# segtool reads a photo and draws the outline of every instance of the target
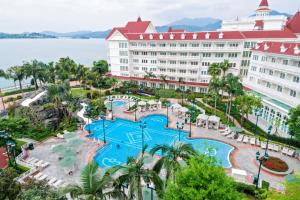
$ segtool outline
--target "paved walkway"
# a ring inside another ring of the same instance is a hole
[[[77,116],[81,118],[81,120],[82,118],[85,123],[86,124],[90,123],[89,122],[88,118],[84,117],[84,112],[85,114],[87,104],[83,103],[81,103],[82,108],[77,114]]]
[[[29,107],[31,103],[36,101],[44,95],[45,95],[47,91],[43,91],[41,92],[34,97],[33,98],[29,98],[25,100],[20,104],[25,107]]]

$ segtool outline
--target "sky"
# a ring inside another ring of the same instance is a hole
[[[25,32],[38,32],[48,30],[52,31],[65,32],[83,30],[89,30],[96,31],[109,29],[115,26],[124,26],[127,21],[134,21],[139,15],[145,20],[151,20],[156,25],[164,25],[176,20],[187,17],[189,18],[208,17],[212,17],[222,19],[229,19],[251,15],[259,4],[260,0],[0,0],[0,32],[16,33]],[[282,12],[294,14],[300,7],[300,0],[269,0],[270,8]]]

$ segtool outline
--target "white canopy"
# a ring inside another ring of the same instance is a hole
[[[208,121],[213,122],[219,123],[220,122],[220,118],[216,116],[210,116],[208,119]]]
[[[203,114],[199,114],[197,118],[197,119],[202,120],[206,120],[210,117],[207,115]]]
[[[151,105],[157,105],[159,103],[155,102],[157,101],[152,100],[148,101],[148,104]]]
[[[185,113],[189,111],[189,109],[185,107],[181,107],[179,110],[180,112]]]
[[[137,105],[142,106],[146,106],[146,102],[145,101],[141,101],[137,103],[139,104]]]
[[[176,109],[180,109],[182,106],[180,104],[176,103],[177,104],[173,104],[172,103],[171,108]]]

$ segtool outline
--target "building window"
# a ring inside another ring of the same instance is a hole
[[[211,57],[211,53],[203,53],[203,57]]]
[[[142,55],[148,55],[148,52],[142,52]]]
[[[128,71],[128,66],[120,66],[120,71]]]
[[[296,91],[292,90],[290,90],[290,96],[295,97],[296,97]]]
[[[210,62],[202,62],[202,66],[209,66],[210,64]]]
[[[132,48],[133,47],[137,47],[137,43],[136,42],[132,42],[134,43],[131,43]]]
[[[266,56],[262,56],[261,61],[266,62],[267,61],[267,57]]]
[[[122,56],[128,56],[128,51],[119,51],[119,55]]]
[[[199,43],[192,43],[191,46],[194,47],[199,47]]]
[[[165,56],[166,56],[166,52],[160,52],[160,55]]]
[[[180,61],[180,63],[179,61],[180,65],[186,65],[188,63],[185,61]]]
[[[179,70],[179,73],[184,74],[186,73],[186,70]]]
[[[216,47],[221,48],[222,48],[226,45],[222,43],[220,44],[216,44]]]
[[[269,70],[269,75],[273,76],[271,75],[273,75],[273,70]]]
[[[160,60],[160,64],[166,64],[166,60]]]
[[[224,57],[224,53],[217,53],[216,52],[215,57],[220,58]]]
[[[259,58],[259,56],[257,55],[253,55],[253,60],[258,60]]]
[[[280,77],[281,79],[285,79],[285,73],[280,73]]]
[[[143,59],[142,62],[143,63],[148,63],[148,60]]]
[[[187,53],[180,53],[180,56],[185,56],[183,57],[187,56]]]
[[[228,56],[230,58],[237,58],[237,55],[239,54],[235,53],[229,53]]]
[[[278,92],[282,92],[282,86],[277,86],[277,90]]]
[[[269,82],[268,81],[266,86],[269,88],[271,87],[271,83]]]
[[[199,64],[198,63],[197,61],[193,61],[195,62],[191,62],[191,65],[195,66]]]
[[[121,58],[120,61],[120,63],[127,64],[128,64],[128,59]]]
[[[133,59],[133,63],[139,63],[139,59]]]
[[[138,71],[139,69],[139,67],[133,67],[134,70]]]
[[[298,77],[300,76],[294,76],[293,78],[293,82],[299,83],[300,78]]]
[[[211,47],[211,43],[203,43],[203,47],[207,48],[210,47]]]
[[[250,58],[251,56],[251,52],[249,51],[244,51],[243,53],[243,57]]]
[[[119,48],[127,48],[127,43],[121,42],[119,44]]]
[[[191,56],[194,57],[198,57],[199,55],[199,53],[191,53]]]
[[[171,64],[175,65],[176,63],[176,61],[171,60],[170,63]]]
[[[158,62],[155,60],[151,60],[150,63],[152,64],[156,64]]]
[[[135,51],[134,50],[132,54],[135,55],[139,55],[139,52]]]
[[[283,60],[283,64],[286,65],[288,65],[288,60]]]
[[[187,45],[186,43],[180,43],[180,47],[184,48],[188,46]]]
[[[166,44],[165,43],[161,43],[160,42],[159,47],[166,47]]]
[[[237,43],[230,43],[229,46],[232,47],[238,47],[240,45]]]
[[[147,71],[148,70],[147,67],[142,67],[142,68],[143,71]]]
[[[155,52],[150,52],[151,57],[152,56],[156,56],[158,54]]]
[[[273,63],[277,62],[276,61],[276,58],[272,58],[271,61]]]

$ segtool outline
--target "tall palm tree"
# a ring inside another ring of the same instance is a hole
[[[219,64],[217,63],[213,63],[209,66],[208,70],[208,74],[213,77],[215,77],[220,76],[221,72],[221,69]]]
[[[22,87],[22,81],[24,80],[25,76],[25,71],[23,67],[21,66],[12,66],[14,67],[10,67],[7,71],[8,77],[14,80],[14,81],[18,81],[19,83],[20,90],[24,89]]]
[[[185,83],[184,82],[184,78],[181,77],[180,76],[178,81],[179,83],[179,90],[181,91],[182,103],[183,104],[184,95],[184,91],[185,90],[181,89],[181,84]]]
[[[24,63],[23,67],[24,67],[26,75],[26,78],[32,77],[33,79],[33,80],[35,87],[36,91],[38,88],[38,81],[37,83],[39,75],[43,70],[43,68],[42,68],[45,64],[37,60],[32,60],[34,61]]]
[[[229,98],[228,115],[232,114],[231,113],[232,103],[234,97],[239,96],[243,94],[243,87],[241,81],[240,83],[240,78],[237,76],[232,75],[231,73],[226,76],[226,86],[225,91],[229,94]]]
[[[168,87],[168,83],[167,76],[165,75],[160,75],[160,77],[159,77],[161,81],[167,85]],[[165,88],[166,87],[162,88],[165,89]]]
[[[61,191],[65,194],[70,193],[71,197],[74,199],[81,199],[79,200],[87,199],[92,200],[101,199],[110,199],[111,197],[115,199],[125,199],[125,195],[120,189],[116,187],[115,189],[113,186],[113,180],[109,173],[104,173],[106,174],[102,175],[101,172],[98,167],[97,163],[93,161],[93,162],[89,163],[83,170],[81,174],[81,184],[79,185],[75,185],[77,184],[70,185],[65,188]]]
[[[224,62],[220,63],[220,68],[222,72],[221,85],[221,97],[223,97],[225,86],[226,88],[226,81],[225,77],[226,73],[230,68],[231,67],[229,61],[230,60],[224,60]]]
[[[158,160],[154,166],[153,170],[157,172],[158,173],[160,173],[162,169],[166,169],[166,178],[167,180],[171,180],[173,183],[175,180],[175,174],[180,168],[180,159],[186,161],[192,156],[197,155],[197,151],[193,148],[191,144],[184,143],[180,142],[179,142],[174,145],[175,146],[170,146],[165,144],[161,145],[157,145],[150,150],[150,154],[154,155],[155,154],[159,152],[163,153],[162,154],[162,157]]]
[[[160,197],[162,194],[162,181],[159,176],[155,171],[150,169],[146,169],[145,164],[145,158],[147,157],[141,156],[136,160],[131,157],[129,157],[125,166],[118,166],[111,168],[114,173],[118,172],[121,174],[117,177],[116,181],[117,185],[116,186],[120,188],[121,186],[126,184],[129,188],[128,197],[130,199],[134,199],[137,197],[138,200],[142,200],[143,199],[142,188],[142,181],[143,181],[147,184],[153,183],[155,187],[157,193]],[[142,152],[144,152],[146,148],[143,148]]]
[[[219,91],[221,87],[221,83],[220,79],[214,76],[210,79],[209,86],[209,93],[213,98],[214,96],[214,105],[215,113],[216,115],[217,99],[219,95]]]

